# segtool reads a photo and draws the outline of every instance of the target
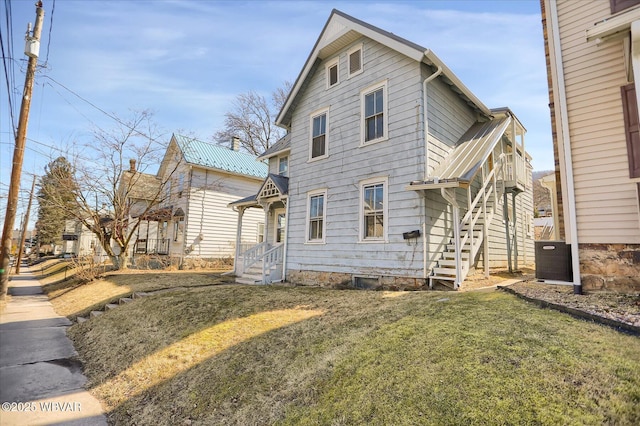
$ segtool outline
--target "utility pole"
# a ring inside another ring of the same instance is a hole
[[[22,253],[24,248],[26,233],[28,226],[30,211],[32,203],[34,191],[35,191],[36,175],[34,175],[31,190],[30,196],[26,212],[20,240],[20,243],[18,247],[18,251],[16,259],[16,263],[15,272],[18,276],[20,272],[20,266],[22,258]]]
[[[17,132],[12,165],[12,170],[4,225],[0,252],[1,256],[0,277],[0,300],[4,299],[7,293],[11,244],[12,238],[12,229],[14,225],[17,209],[21,174],[24,155],[29,113],[35,74],[37,64],[44,12],[41,0],[36,3],[36,19],[32,34],[31,31],[31,24],[28,25],[25,48],[25,54],[29,57]]]

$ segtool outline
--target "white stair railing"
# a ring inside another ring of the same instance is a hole
[[[265,252],[269,250],[270,244],[263,242],[254,246],[243,253],[242,252],[243,262],[243,271],[247,271],[253,265],[262,260]]]
[[[262,277],[263,283],[270,283],[281,279],[281,271],[278,275],[277,271],[277,267],[282,264],[284,249],[284,244],[280,244],[272,248],[265,252],[263,256],[262,271]]]
[[[430,287],[435,279],[453,280],[454,288],[458,288],[470,271],[476,256],[483,244],[487,228],[493,219],[496,209],[498,197],[497,191],[498,185],[497,176],[505,174],[505,167],[504,156],[501,155],[496,161],[492,170],[485,176],[481,186],[472,201],[470,190],[469,195],[468,211],[459,222],[459,241],[454,235],[453,250],[449,249],[448,253],[453,255],[456,261],[456,268],[446,269],[438,267],[430,277]],[[443,259],[438,264],[447,264],[451,262]],[[483,230],[476,229],[476,225],[482,224]]]

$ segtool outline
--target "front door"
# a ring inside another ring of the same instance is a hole
[[[286,227],[286,218],[285,209],[276,209],[274,212],[275,221],[274,228],[274,242],[276,245],[284,243],[285,239]]]

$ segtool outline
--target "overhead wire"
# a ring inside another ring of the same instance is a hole
[[[13,65],[14,56],[12,47],[13,33],[13,20],[10,0],[4,0],[5,16],[5,24],[7,36],[5,40],[3,36],[2,26],[0,24],[0,45],[2,56],[4,75],[7,88],[7,96],[9,107],[9,113],[11,120],[12,131],[15,139],[16,133],[15,105],[13,101],[13,91],[15,87],[15,68]]]
[[[55,0],[53,0],[50,16],[50,22],[48,34],[47,48],[46,57],[43,65],[42,66],[46,68],[48,64],[49,54],[50,51],[51,37],[53,25],[53,20],[55,9]]]

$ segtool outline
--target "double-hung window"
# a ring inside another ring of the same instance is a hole
[[[386,192],[387,188],[387,178],[380,179],[368,180],[361,183],[361,231],[360,233],[362,241],[385,241],[387,238],[387,196]]]
[[[310,156],[310,160],[327,157],[327,146],[328,142],[327,133],[328,109],[323,109],[311,115],[311,133]]]
[[[307,237],[306,241],[310,243],[323,243],[325,240],[325,231],[326,199],[326,190],[321,191],[315,191],[308,194],[307,226]]]
[[[283,156],[285,157],[280,157],[278,161],[278,174],[282,176],[288,176],[288,156]]]
[[[371,142],[384,140],[388,138],[387,111],[387,87],[386,82],[369,87],[362,92],[361,106],[362,112],[362,140],[363,144]]]
[[[337,56],[336,58],[327,63],[326,67],[327,85],[327,89],[333,87],[339,83],[339,59]]]

